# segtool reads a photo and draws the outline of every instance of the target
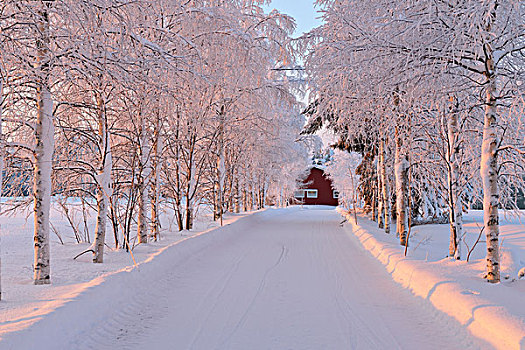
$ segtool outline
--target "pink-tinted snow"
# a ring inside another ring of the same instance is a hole
[[[351,228],[348,234],[355,234],[366,249],[382,263],[395,280],[418,296],[427,299],[438,309],[455,318],[475,335],[491,342],[494,347],[501,349],[522,349],[525,345],[525,304],[522,299],[525,292],[525,279],[518,279],[518,270],[525,265],[525,227],[519,216],[501,213],[501,254],[502,282],[495,285],[487,283],[483,278],[485,267],[485,241],[483,236],[470,257],[470,261],[457,261],[447,257],[448,249],[449,229],[448,225],[427,225],[413,227],[407,258],[404,257],[404,248],[400,246],[394,233],[389,235],[377,228],[377,224],[362,216],[358,217],[357,226],[352,215],[347,215]],[[483,213],[479,211],[472,211],[464,217],[466,235],[464,239],[471,249],[479,235],[480,229],[483,225]],[[464,260],[468,251],[466,247],[462,247]]]
[[[6,335],[0,347],[31,350],[38,338],[39,348],[68,349],[310,349],[395,349],[488,348],[487,344],[474,339],[459,323],[433,307],[428,300],[417,298],[393,281],[380,263],[363,250],[355,236],[339,225],[341,218],[333,208],[292,207],[287,209],[271,209],[242,218],[234,223],[173,245],[138,267],[96,279],[78,295],[72,295],[66,304],[46,314],[37,322],[23,330]]]

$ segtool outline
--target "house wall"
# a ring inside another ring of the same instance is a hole
[[[333,199],[333,193],[332,184],[331,180],[324,176],[324,172],[320,169],[316,168],[312,168],[307,178],[304,182],[306,184],[305,189],[318,189],[318,198],[307,198],[305,194],[304,204],[311,205],[325,205],[338,206],[338,199]]]

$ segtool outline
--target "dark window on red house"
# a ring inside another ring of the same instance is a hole
[[[302,188],[295,193],[295,198],[305,204],[310,205],[325,205],[338,206],[338,192],[332,189],[332,182],[326,175],[322,169],[316,167],[312,167],[309,172],[308,176],[304,179]]]

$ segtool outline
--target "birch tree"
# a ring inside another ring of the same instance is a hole
[[[241,205],[262,207],[278,196],[281,203],[290,195],[297,172],[304,164],[305,148],[294,142],[303,121],[298,112],[298,104],[283,73],[274,69],[294,64],[295,54],[290,38],[294,21],[276,11],[265,15],[260,6],[264,1],[138,1],[90,0],[78,2],[68,0],[10,1],[0,3],[1,37],[0,69],[0,179],[19,186],[10,186],[10,196],[27,196],[26,182],[32,179],[35,222],[35,284],[44,284],[50,281],[49,250],[49,215],[52,193],[63,198],[78,197],[83,204],[85,240],[91,242],[87,220],[88,206],[96,212],[93,244],[84,252],[93,252],[93,263],[103,263],[109,222],[113,228],[115,248],[132,249],[133,237],[129,235],[136,230],[138,243],[145,243],[150,235],[160,240],[160,214],[168,201],[175,203],[180,229],[191,229],[199,205],[214,198],[220,218],[225,210],[240,210]],[[60,199],[63,210],[68,211],[70,202]],[[2,173],[4,153],[6,168]]]
[[[317,96],[321,96],[319,108],[329,114],[357,115],[357,120],[366,120],[370,114],[375,122],[386,116],[379,111],[392,109],[392,102],[377,103],[385,92],[395,92],[398,85],[407,94],[403,96],[402,110],[395,112],[382,127],[398,127],[398,136],[395,143],[400,146],[403,133],[396,118],[405,114],[415,118],[414,125],[420,125],[420,115],[412,112],[432,109],[448,96],[460,93],[473,98],[464,99],[472,104],[464,109],[475,112],[484,108],[482,128],[478,131],[484,135],[479,157],[480,171],[479,177],[483,185],[485,228],[487,235],[487,279],[491,282],[499,282],[498,223],[498,207],[509,198],[508,190],[523,187],[523,178],[519,179],[515,166],[524,163],[518,157],[524,153],[514,136],[507,133],[507,127],[497,120],[502,118],[515,125],[519,117],[517,99],[521,98],[522,90],[517,83],[523,79],[523,4],[518,1],[457,1],[452,4],[446,1],[388,2],[379,0],[371,2],[321,0],[316,2],[323,7],[324,25],[313,30],[306,43],[313,49],[307,59]],[[461,199],[459,147],[462,138],[458,128],[457,113],[448,112],[445,123],[447,148],[443,162],[447,168],[447,203],[451,228],[450,255],[460,258],[461,222]],[[348,128],[355,133],[366,131],[366,126],[352,119],[341,118],[334,127],[344,134]],[[400,151],[395,170],[401,170],[404,156]],[[416,96],[434,96],[433,100],[416,100]],[[446,77],[456,79],[453,84],[442,84]],[[427,183],[419,188],[432,192]],[[375,114],[365,108],[370,105],[375,107]],[[397,171],[399,180],[403,179],[402,171]],[[425,133],[431,138],[436,130]],[[418,168],[410,165],[411,171]],[[422,180],[421,174],[414,174]]]
[[[49,236],[50,226],[49,217],[51,201],[51,183],[52,161],[54,149],[54,130],[53,101],[51,95],[51,88],[50,73],[52,57],[51,53],[50,12],[53,5],[53,1],[41,1],[36,6],[35,11],[36,27],[38,31],[36,35],[36,54],[35,65],[37,113],[35,135],[34,191],[34,246],[35,250],[34,263],[34,284],[50,284],[50,255]]]
[[[523,4],[518,1],[494,1],[481,2],[469,1],[459,1],[458,6],[450,7],[446,2],[432,2],[404,7],[399,11],[417,15],[401,26],[404,30],[408,27],[423,41],[418,43],[408,43],[406,39],[399,41],[398,50],[403,46],[423,64],[430,62],[436,65],[444,65],[450,74],[469,74],[485,97],[483,101],[484,107],[483,140],[481,150],[480,171],[483,187],[484,222],[487,241],[487,281],[492,282],[499,282],[499,228],[498,207],[501,202],[499,195],[498,174],[501,170],[501,164],[498,159],[499,151],[502,141],[501,126],[498,121],[498,103],[501,107],[517,76],[524,74],[519,62],[523,60],[520,53],[523,49]]]
[[[3,68],[3,60],[0,55],[0,202],[2,198],[3,188],[3,174],[4,170],[5,148],[5,144],[3,130],[3,115],[4,93],[4,78],[5,74]],[[1,299],[1,294],[2,290],[1,285],[1,255],[0,258],[0,301]],[[0,254],[1,252],[1,239],[0,241]],[[2,13],[0,10],[0,14]]]

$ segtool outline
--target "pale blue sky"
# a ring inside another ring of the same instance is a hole
[[[268,12],[275,8],[281,12],[289,15],[295,18],[297,26],[296,31],[294,36],[300,36],[304,32],[306,32],[315,27],[319,26],[322,22],[319,19],[315,19],[321,15],[314,10],[313,0],[272,0],[272,3],[268,6],[264,6],[265,11]]]

